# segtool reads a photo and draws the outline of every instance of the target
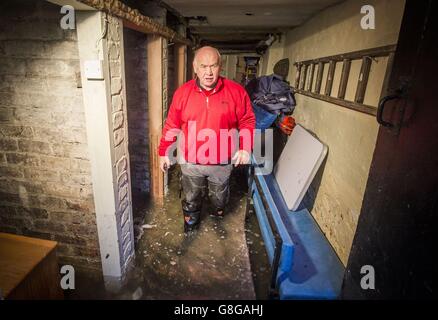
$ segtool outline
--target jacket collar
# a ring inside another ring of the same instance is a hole
[[[213,88],[211,94],[213,94],[217,92],[222,89],[223,83],[223,77],[219,76],[216,85],[214,89]],[[195,80],[195,87],[197,92],[202,92],[202,89],[199,83],[199,79],[197,77]]]

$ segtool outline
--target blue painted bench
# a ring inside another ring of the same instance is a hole
[[[271,294],[281,299],[337,299],[340,294],[345,268],[332,247],[307,209],[301,207],[296,211],[290,211],[287,207],[274,176],[270,175],[252,175],[250,182],[250,194],[253,200],[255,210],[272,268]]]

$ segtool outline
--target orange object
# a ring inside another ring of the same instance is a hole
[[[296,124],[295,120],[292,116],[282,115],[277,120],[276,124],[279,129],[286,134],[289,135],[291,134]]]

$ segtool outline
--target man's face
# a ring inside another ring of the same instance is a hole
[[[199,79],[200,86],[205,89],[209,90],[214,88],[218,79],[220,72],[220,63],[219,58],[216,52],[212,50],[205,50],[197,54],[195,62],[193,64],[194,69]]]

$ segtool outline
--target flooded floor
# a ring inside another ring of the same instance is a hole
[[[269,265],[255,214],[251,214],[245,220],[246,198],[247,188],[242,170],[234,170],[231,182],[231,196],[226,216],[222,220],[208,215],[210,208],[208,198],[204,201],[201,224],[198,230],[185,234],[183,230],[183,220],[179,195],[179,168],[175,168],[169,176],[169,192],[163,206],[144,205],[140,210],[144,210],[138,216],[144,217],[144,221],[138,221],[135,228],[137,241],[135,263],[123,288],[117,294],[105,291],[102,281],[86,279],[88,277],[77,275],[76,291],[66,294],[66,298],[79,299],[266,299],[270,274]]]

